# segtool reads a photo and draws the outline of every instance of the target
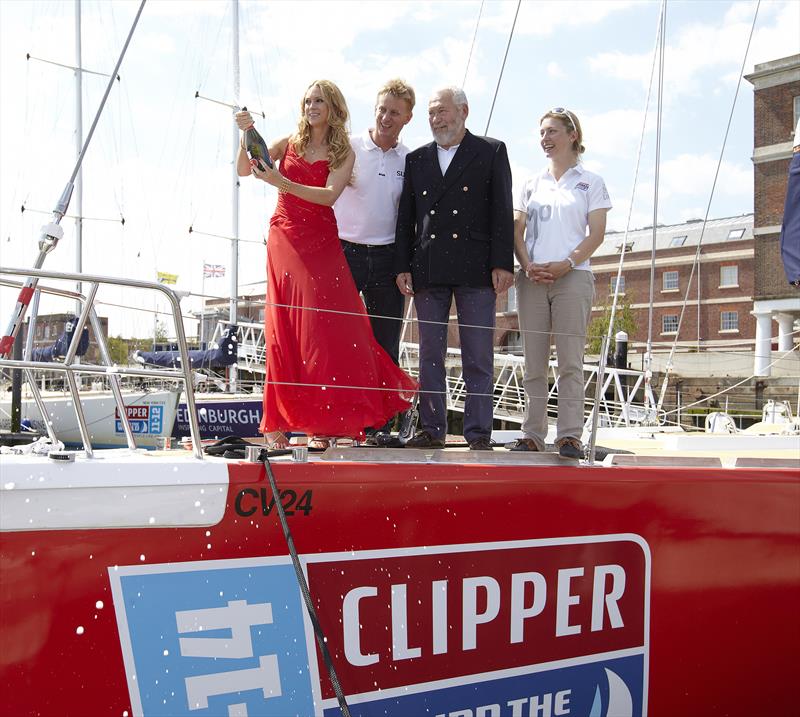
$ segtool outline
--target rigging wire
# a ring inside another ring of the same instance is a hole
[[[702,243],[713,199],[730,130],[747,59],[755,28],[761,1],[757,1],[752,22],[740,69],[726,128],[721,147],[710,194],[707,205],[696,249],[695,256],[690,273],[679,317],[677,330],[665,372],[665,379],[662,385],[658,405],[660,406],[663,401],[666,389],[666,382],[670,373],[672,360],[677,346],[677,342],[688,302],[689,293],[696,269],[699,265]]]
[[[485,129],[484,135],[488,135],[489,128],[491,121],[494,108],[508,55],[516,24],[521,4],[521,0],[518,0],[513,22],[509,35],[502,63],[496,86]]]
[[[645,135],[649,108],[661,31],[661,12],[664,8],[663,4],[657,21],[656,40],[653,50],[653,58],[651,66],[650,78],[646,98],[641,132],[637,154],[631,196],[625,230],[622,239],[621,249],[613,295],[607,335],[606,352],[611,348],[618,302],[620,292],[619,287],[625,258],[636,191]],[[607,356],[601,356],[600,361],[604,363],[607,361]]]
[[[485,0],[481,0],[479,11],[471,43],[462,83],[462,88],[465,86],[467,77],[476,40],[484,6]]]
[[[652,359],[652,337],[653,333],[654,293],[656,254],[656,240],[658,225],[657,216],[658,212],[659,192],[661,136],[663,105],[664,58],[666,41],[666,0],[662,0],[662,10],[660,18],[660,27],[658,57],[659,70],[658,77],[655,160],[653,216],[653,229],[651,253],[647,345],[645,357],[646,385],[650,390],[650,366]]]

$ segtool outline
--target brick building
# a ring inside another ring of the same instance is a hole
[[[754,373],[761,376],[770,375],[771,350],[774,320],[778,325],[778,351],[789,351],[793,343],[791,334],[794,321],[800,317],[800,293],[786,281],[782,267],[779,244],[779,239],[786,189],[788,168],[792,154],[793,137],[800,113],[800,54],[788,57],[756,65],[753,72],[745,77],[754,85],[754,149],[752,159],[754,167],[754,232],[755,237],[753,311],[756,321],[756,343]]]
[[[33,344],[35,348],[43,348],[52,345],[64,333],[67,322],[74,322],[76,316],[72,313],[60,313],[56,314],[40,314],[36,320]],[[82,360],[86,363],[98,364],[103,362],[100,359],[100,351],[95,338],[93,330],[89,326],[89,347]],[[105,336],[108,336],[108,317],[98,317]],[[27,340],[28,323],[26,321],[21,329],[23,346]]]
[[[752,315],[754,241],[753,236],[753,216],[749,214],[703,222],[699,220],[680,224],[656,227],[656,251],[653,296],[653,319],[652,338],[655,351],[668,350],[676,339],[678,348],[697,350],[720,350],[754,346],[755,321]],[[591,260],[596,282],[596,296],[593,317],[600,315],[613,296],[622,244],[626,244],[623,270],[620,280],[620,293],[633,310],[636,328],[630,339],[635,347],[646,343],[648,332],[651,263],[652,227],[623,234],[611,232]],[[699,261],[691,277],[698,245],[700,249]],[[685,297],[686,307],[680,319]]]
[[[708,221],[704,226],[701,220],[657,227],[653,316],[653,334],[654,350],[668,350],[677,336],[678,347],[695,350],[752,347],[755,340],[755,320],[752,314],[754,241],[753,236],[753,214]],[[592,317],[600,316],[613,297],[621,249],[625,243],[624,265],[620,281],[620,296],[629,304],[634,313],[636,328],[630,339],[634,348],[644,346],[648,333],[652,227],[627,233],[610,232],[591,260],[596,282],[596,296]],[[521,353],[514,290],[506,300],[501,300],[497,317],[497,345],[503,351]],[[701,234],[700,261],[693,277],[679,336],[677,332],[682,307]]]

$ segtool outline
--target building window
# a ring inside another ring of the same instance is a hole
[[[673,334],[677,333],[678,329],[678,314],[671,314],[669,315],[662,315],[662,334],[666,334],[670,333]]]
[[[669,246],[670,248],[677,247],[682,247],[685,243],[688,235],[678,236],[672,237]]]
[[[507,312],[513,312],[517,311],[517,302],[516,289],[513,285],[508,289],[507,296]]]
[[[506,334],[505,341],[505,348],[506,352],[511,354],[522,355],[523,351],[521,335],[518,331],[511,331]]]
[[[620,275],[618,283],[616,275],[610,277],[610,288],[609,290],[611,294],[615,294],[615,288],[617,289],[616,293],[623,294],[625,293],[625,279],[624,275]]]
[[[265,310],[264,308],[260,308],[259,310],[258,308],[258,319],[257,319],[259,323],[263,323],[265,319]]]
[[[722,311],[720,315],[720,331],[738,331],[739,327],[738,322],[738,311]]]
[[[732,265],[728,266],[720,266],[720,288],[729,287],[738,287],[738,265]]]
[[[793,97],[793,117],[792,134],[797,126],[798,122],[800,119],[800,96]]]
[[[734,229],[730,230],[728,235],[727,240],[738,240],[743,238],[745,232],[745,228]]]
[[[617,252],[622,253],[624,248],[625,253],[631,252],[634,246],[634,242],[632,241],[630,242],[620,243],[616,245]]]
[[[662,275],[662,291],[673,291],[679,289],[679,271],[665,271]]]

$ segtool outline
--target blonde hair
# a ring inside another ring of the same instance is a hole
[[[573,142],[572,149],[578,156],[586,151],[583,142],[582,128],[576,114],[569,110],[561,108],[557,108],[549,111],[540,118],[540,123],[547,118],[555,119],[561,122],[568,131],[576,131],[576,138]]]
[[[405,100],[409,106],[409,110],[413,110],[415,103],[415,92],[413,88],[402,79],[396,78],[387,81],[378,91],[376,99],[383,95],[390,95],[398,99]]]
[[[329,80],[316,80],[308,86],[301,99],[300,114],[297,131],[290,141],[295,152],[300,156],[304,153],[310,141],[311,129],[305,117],[305,97],[314,86],[318,88],[329,109],[327,138],[329,167],[333,170],[339,168],[345,162],[351,151],[348,122],[349,114],[345,98],[337,86]]]

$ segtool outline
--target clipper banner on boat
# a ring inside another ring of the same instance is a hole
[[[613,535],[300,556],[352,715],[425,715],[448,717],[632,717],[646,714],[650,562],[648,546],[638,535]],[[235,715],[340,714],[311,630],[288,557],[109,568],[134,713],[148,715]]]

